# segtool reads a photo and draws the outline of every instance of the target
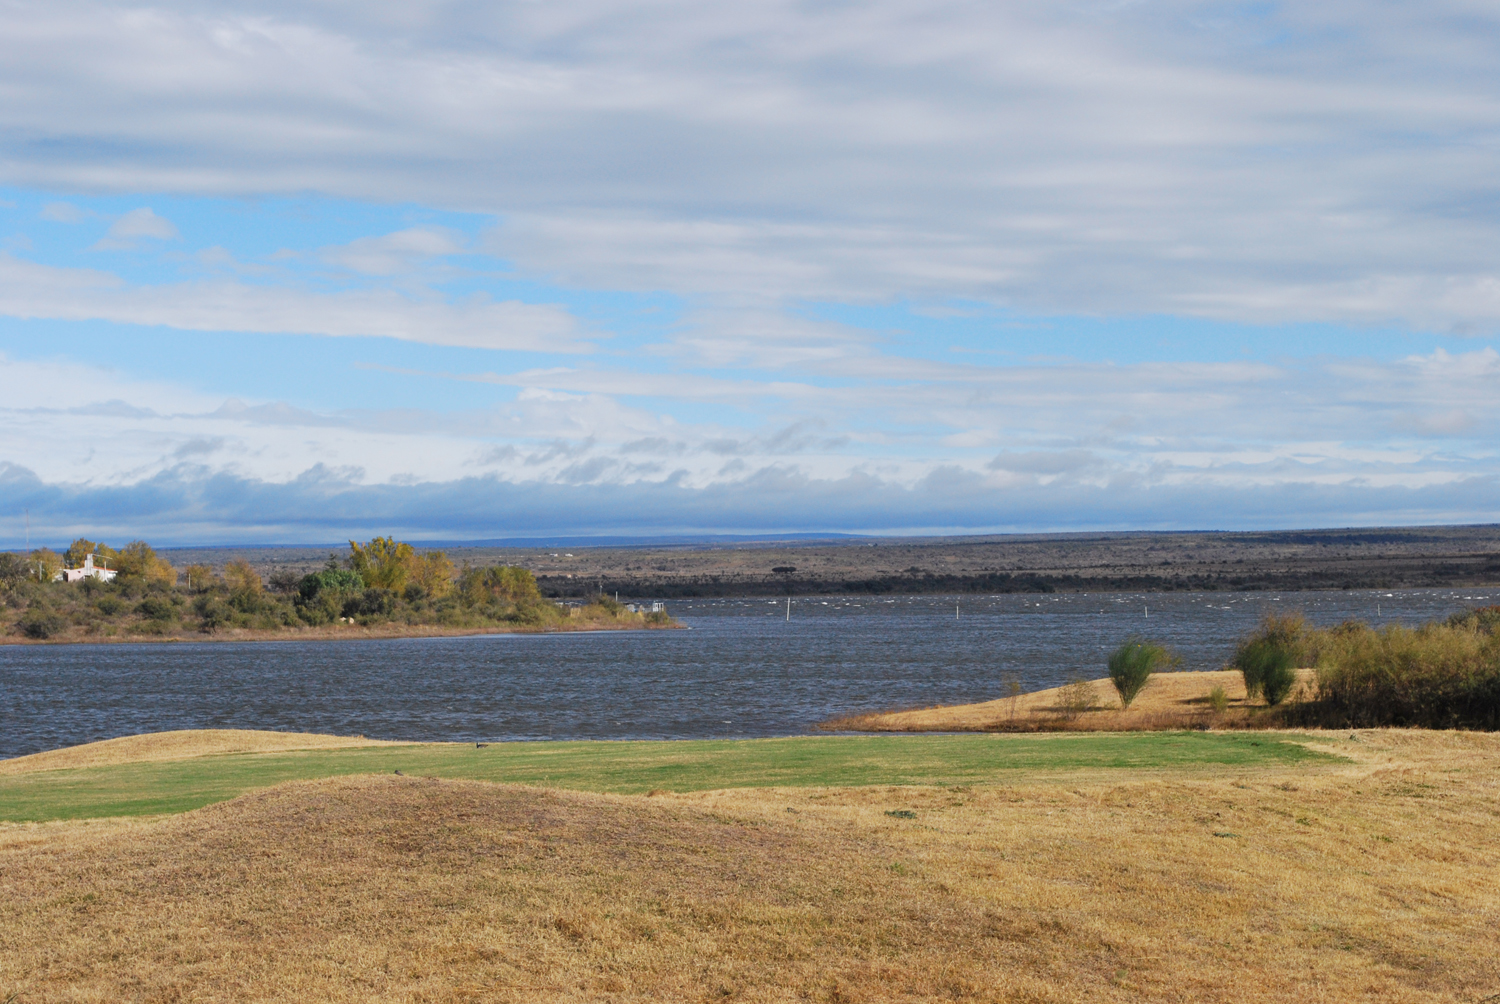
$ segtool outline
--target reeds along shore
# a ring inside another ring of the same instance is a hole
[[[196,565],[179,571],[158,558],[149,546],[139,541],[118,552],[86,540],[77,541],[65,557],[41,550],[25,560],[11,554],[0,554],[0,642],[62,642],[142,640],[179,636],[252,638],[440,635],[489,631],[531,631],[669,627],[676,624],[663,610],[644,614],[603,595],[567,607],[543,598],[530,571],[512,566],[455,569],[441,552],[418,553],[409,545],[377,537],[366,545],[350,541],[350,555],[342,563],[331,556],[327,568],[304,576],[277,575],[268,584],[246,561],[231,561],[220,570]],[[89,566],[77,582],[55,578],[62,569],[85,564]]]
[[[1343,728],[1408,727],[1500,730],[1500,605],[1465,612],[1414,628],[1393,624],[1377,628],[1354,620],[1329,628],[1311,628],[1299,614],[1272,614],[1238,645],[1230,666],[1220,671],[1154,673],[1127,708],[1111,679],[1077,679],[1066,686],[968,705],[849,715],[822,724],[833,731],[1100,731],[1227,728]]]

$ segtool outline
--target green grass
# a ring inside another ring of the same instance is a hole
[[[1100,769],[1130,771],[1264,766],[1273,768],[1304,762],[1334,762],[1338,759],[1268,733],[1149,732],[1116,734],[1092,733],[1033,736],[910,736],[820,737],[735,741],[502,743],[480,748],[466,744],[436,744],[207,756],[188,760],[51,771],[0,778],[0,821],[33,821],[161,814],[186,811],[285,781],[399,770],[408,775],[474,779],[616,793],[642,793],[654,789],[685,791],[738,787],[767,787],[960,784],[1024,780],[1026,775]]]

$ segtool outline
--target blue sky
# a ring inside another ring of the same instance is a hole
[[[177,543],[320,542],[379,532],[432,540],[548,535],[811,532],[906,533],[1492,522],[1497,518],[1500,284],[1500,23],[1488,5],[1152,3],[768,2],[717,9],[689,3],[83,3],[12,4],[0,50],[0,546],[87,536]]]

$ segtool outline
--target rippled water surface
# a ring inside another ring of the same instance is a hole
[[[788,621],[785,600],[725,599],[678,601],[669,608],[689,630],[339,642],[193,643],[0,647],[0,758],[133,733],[183,728],[228,727],[326,732],[408,740],[742,737],[796,734],[845,712],[981,700],[1000,696],[1002,675],[1015,675],[1028,690],[1057,685],[1080,672],[1100,677],[1107,651],[1134,632],[1174,645],[1190,669],[1218,668],[1266,609],[1301,609],[1313,623],[1332,624],[1347,618],[1415,623],[1500,599],[1500,589],[1286,593],[1071,594],[949,598],[937,597],[794,599]]]

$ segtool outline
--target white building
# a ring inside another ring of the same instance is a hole
[[[117,571],[94,565],[94,557],[93,553],[87,553],[82,568],[63,569],[54,575],[54,581],[76,582],[88,578],[94,578],[104,582],[112,581],[116,577]]]

